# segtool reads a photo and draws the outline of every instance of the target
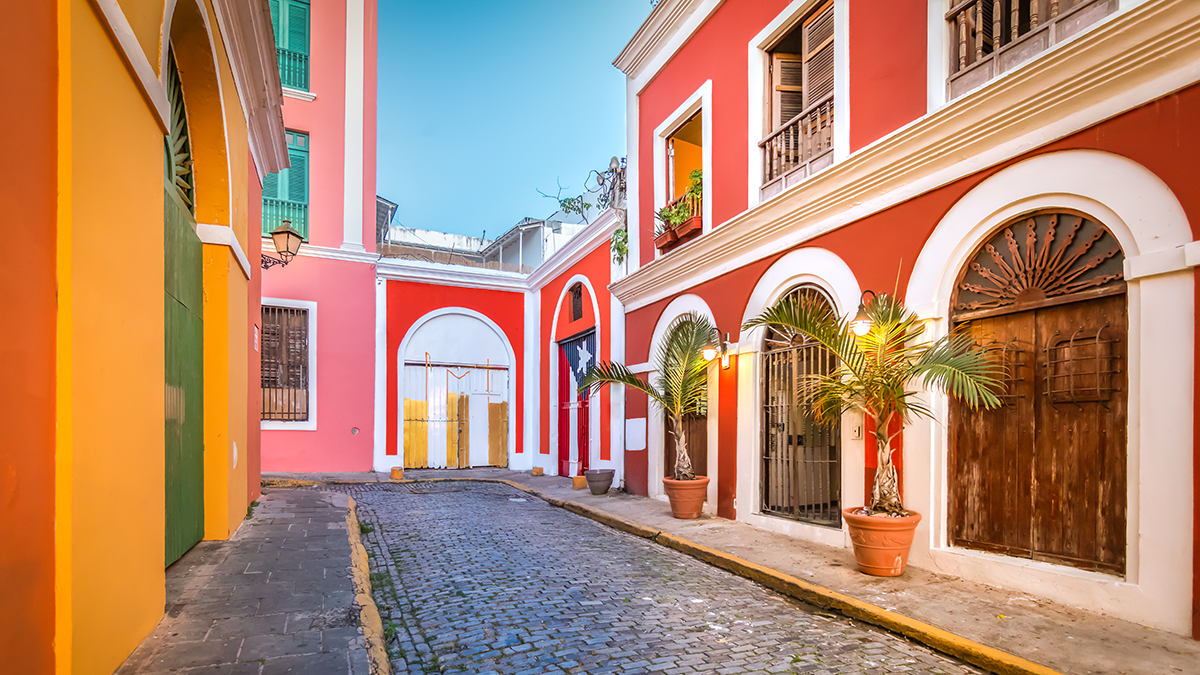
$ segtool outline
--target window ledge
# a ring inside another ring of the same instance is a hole
[[[316,98],[315,94],[307,91],[292,88],[284,86],[286,87],[282,87],[282,92],[285,97],[308,101],[312,101]]]

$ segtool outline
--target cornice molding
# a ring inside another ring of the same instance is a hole
[[[621,223],[620,213],[616,209],[609,208],[601,214],[583,230],[570,239],[567,243],[527,276],[528,290],[538,290],[571,268],[594,250],[598,241],[602,241],[606,243]]]
[[[376,264],[377,277],[382,279],[490,290],[517,292],[526,293],[529,289],[527,276],[512,272],[400,259],[390,258],[379,258]]]
[[[883,138],[777,196],[730,219],[687,246],[647,264],[609,287],[629,312],[672,296],[696,285],[809,240],[1104,121],[1200,81],[1200,3],[1184,0],[1145,3],[1110,17],[1096,27]]]
[[[268,173],[275,173],[289,166],[282,111],[283,95],[279,73],[269,6],[266,0],[212,0],[247,126],[248,142],[260,181]]]
[[[309,244],[302,244],[296,257],[309,257],[369,264],[374,264],[381,259],[378,254],[365,251],[351,250],[335,247],[320,246]],[[266,252],[275,251],[273,241],[268,237],[262,237],[262,250]]]
[[[291,98],[301,100],[308,102],[315,100],[316,95],[310,92],[283,86],[282,91],[282,95],[287,98]]]
[[[230,248],[241,269],[247,280],[251,279],[252,271],[249,261],[240,243],[230,227],[221,225],[205,224],[197,224],[196,233],[201,242],[205,244],[225,246]]]
[[[626,46],[612,63],[631,78],[636,78],[655,55],[659,52],[669,39],[704,0],[662,0],[652,11]]]

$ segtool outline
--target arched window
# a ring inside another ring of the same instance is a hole
[[[822,525],[841,527],[840,426],[817,426],[801,406],[800,383],[809,374],[829,373],[837,364],[833,355],[805,335],[768,327],[764,340],[762,359],[762,399],[763,403],[760,508],[762,513]],[[785,297],[814,297],[832,307],[832,303],[822,290],[809,284],[791,289]]]
[[[950,315],[955,325],[965,322],[979,343],[994,347],[1005,368],[1001,408],[975,412],[960,403],[951,402],[949,465],[949,534],[953,545],[1120,574],[1125,570],[1126,537],[1127,321],[1123,252],[1117,240],[1104,226],[1082,214],[1059,211],[1026,215],[1001,227],[973,255],[956,284]]]

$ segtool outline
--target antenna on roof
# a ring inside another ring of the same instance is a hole
[[[482,234],[481,239],[486,239],[486,229],[484,229]]]

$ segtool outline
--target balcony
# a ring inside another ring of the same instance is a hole
[[[703,230],[703,198],[697,193],[685,193],[665,207],[659,210],[657,214],[661,224],[655,233],[655,246],[663,254],[698,236]]]
[[[267,236],[281,225],[283,220],[290,220],[292,228],[299,232],[306,242],[309,238],[308,229],[308,204],[264,197],[262,216],[263,235]]]
[[[948,81],[949,98],[953,99],[1014,68],[1117,11],[1120,0],[965,0],[956,4],[946,15],[951,31],[950,75]]]
[[[834,106],[833,93],[811,105],[761,141],[759,145],[763,152],[763,183],[759,194],[764,199],[774,196],[814,173],[831,165],[833,161],[833,132]]]
[[[285,49],[277,48],[279,70],[282,87],[305,91],[309,91],[309,59],[308,55]]]

